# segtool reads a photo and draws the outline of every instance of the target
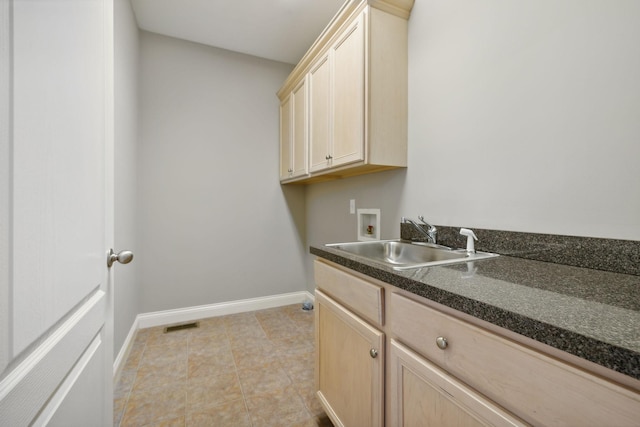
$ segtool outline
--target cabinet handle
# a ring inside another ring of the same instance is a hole
[[[372,358],[376,358],[378,355],[378,351],[376,349],[372,348],[371,348],[369,353],[371,357]]]
[[[443,350],[447,348],[448,344],[448,342],[446,338],[441,336],[436,338],[436,343],[438,347],[439,348]]]

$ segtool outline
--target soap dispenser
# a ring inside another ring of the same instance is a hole
[[[461,228],[460,230],[460,234],[466,236],[467,236],[467,241],[466,250],[468,254],[472,254],[476,253],[475,249],[474,240],[478,240],[476,236],[472,230],[465,228]]]

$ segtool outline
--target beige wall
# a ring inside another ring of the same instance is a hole
[[[382,208],[382,238],[398,237],[400,217],[421,215],[436,224],[558,234],[640,240],[640,79],[640,57],[637,43],[640,38],[640,2],[618,0],[614,1],[552,0],[518,2],[461,0],[451,1],[417,0],[409,22],[409,158],[407,171],[394,171],[308,186],[306,196],[308,244],[356,240],[356,218],[348,213],[349,199],[356,199],[357,208]],[[308,256],[308,279],[312,281]]]
[[[118,354],[136,316],[140,311],[140,291],[137,278],[139,248],[136,229],[137,213],[137,175],[138,113],[138,65],[139,45],[138,30],[129,0],[114,0],[115,74],[115,227],[114,246],[117,251],[125,249],[134,251],[136,258],[131,264],[120,266],[111,270],[114,277],[114,355]]]
[[[202,305],[304,290],[306,282],[304,268],[304,188],[281,189],[278,180],[278,100],[275,94],[293,66],[157,35],[141,32],[140,112],[141,140],[139,151],[139,223],[141,248],[139,262],[143,312]]]

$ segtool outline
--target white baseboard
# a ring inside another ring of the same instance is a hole
[[[135,337],[136,333],[139,328],[138,323],[138,319],[137,316],[134,320],[129,332],[122,345],[119,352],[114,361],[113,373],[114,383],[117,382],[119,376],[126,360],[131,350]]]
[[[167,325],[191,321],[203,318],[246,312],[300,303],[307,299],[313,300],[313,296],[309,293],[304,291],[290,293],[263,297],[227,302],[177,309],[146,313],[141,314],[137,316],[138,328],[142,329],[151,327]]]
[[[151,327],[168,325],[192,321],[199,319],[259,310],[300,303],[306,300],[314,301],[314,295],[306,291],[300,291],[291,293],[227,302],[146,313],[137,315],[117,357],[114,362],[114,379],[119,375],[121,367],[129,353],[137,330]]]

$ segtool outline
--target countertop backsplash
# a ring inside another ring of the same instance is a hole
[[[492,252],[514,257],[606,271],[640,276],[640,241],[596,238],[507,231],[472,228],[478,239],[475,246],[478,251]],[[466,248],[466,237],[459,234],[460,227],[437,226],[437,243],[454,248]],[[418,232],[411,224],[400,223],[401,239],[423,241],[425,237]]]

